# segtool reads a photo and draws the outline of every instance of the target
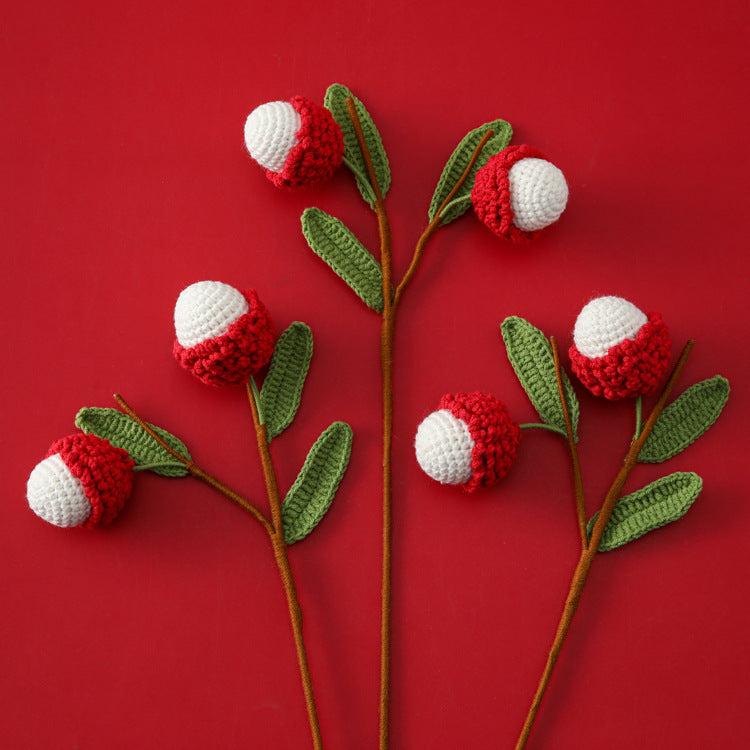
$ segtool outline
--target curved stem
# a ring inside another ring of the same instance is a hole
[[[114,394],[113,398],[128,416],[140,426],[165,450],[182,464],[188,471],[192,475],[215,489],[251,514],[264,528],[270,536],[274,530],[268,520],[256,506],[186,458],[174,449],[159,435],[127,404],[120,394]]]
[[[639,437],[642,427],[642,396],[639,395],[635,401],[635,405],[636,421],[633,440],[635,440]]]
[[[550,342],[552,350],[559,396],[562,408],[566,431],[566,435],[570,452],[573,474],[576,511],[578,523],[582,549],[586,549],[588,545],[588,540],[586,519],[585,500],[580,462],[565,392],[560,361],[559,351],[555,337],[551,337]]]
[[[555,426],[543,423],[523,423],[518,425],[520,429],[541,429],[553,432],[562,436],[566,437],[567,435],[565,431]]]
[[[638,457],[670,395],[694,345],[694,340],[688,340],[671,375],[650,414],[639,437],[631,444],[621,468],[606,495],[593,528],[591,538],[587,546],[583,549],[577,566],[574,572],[569,591],[555,637],[549,652],[546,665],[517,743],[516,750],[522,750],[526,744],[559,654],[577,608],[593,561],[598,551],[604,531],[627,479],[637,461]]]
[[[448,195],[438,209],[435,216],[417,241],[411,263],[395,292],[394,301],[394,308],[397,307],[404,290],[416,272],[427,242],[439,225],[442,218],[442,213],[449,204],[465,182],[472,170],[487,141],[494,135],[494,130],[488,129],[480,141],[472,155],[466,168]]]
[[[269,446],[266,428],[260,419],[257,401],[257,387],[252,379],[246,385],[256,436],[273,522],[271,537],[274,555],[286,595],[293,632],[313,743],[315,750],[322,750],[323,746],[308,661],[303,636],[303,616],[298,597],[292,571],[289,563],[284,533],[279,490]]]

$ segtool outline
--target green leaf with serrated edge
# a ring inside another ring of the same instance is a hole
[[[383,308],[382,281],[382,269],[376,260],[347,227],[338,219],[329,215],[317,208],[308,208],[302,214],[301,221],[303,233],[311,249],[327,263],[337,275],[341,277],[369,307],[380,313]]]
[[[477,171],[486,164],[490,157],[506,148],[512,137],[512,128],[509,123],[503,120],[495,120],[470,131],[460,142],[445,165],[432,199],[428,212],[429,220],[433,221],[439,209],[466,169],[473,154],[487,130],[494,129],[494,134],[486,143],[465,181],[442,213],[440,224],[444,225],[460,217],[471,205],[471,195]]]
[[[313,351],[313,341],[311,329],[304,323],[296,321],[292,323],[281,335],[276,343],[268,372],[260,392],[260,410],[263,415],[269,441],[278,435],[290,425],[299,407],[303,388]]]
[[[702,478],[693,472],[677,472],[662,478],[631,494],[623,497],[618,501],[607,524],[598,551],[608,551],[618,548],[650,531],[680,518],[684,515],[702,490]],[[599,513],[595,513],[588,523],[589,539]]]
[[[501,330],[508,358],[521,384],[543,422],[565,431],[565,422],[558,387],[551,344],[544,334],[528,322],[520,317],[513,316],[505,319],[501,326]],[[562,371],[562,379],[575,441],[578,442],[577,433],[579,414],[579,403],[567,375]]]
[[[294,483],[288,492],[282,505],[282,519],[286,543],[291,544],[307,536],[321,520],[329,508],[347,467],[350,457],[353,434],[350,426],[343,422],[334,422],[320,436],[312,447]]]
[[[730,389],[728,381],[723,377],[718,375],[691,386],[662,411],[638,457],[638,462],[651,463],[660,463],[680,453],[710,428],[719,416],[728,400]]]
[[[389,163],[380,135],[373,121],[362,102],[354,96],[348,88],[340,84],[332,84],[326,92],[324,104],[329,110],[343,131],[344,143],[344,162],[354,175],[363,198],[373,207],[376,199],[375,192],[370,182],[366,165],[346,103],[347,98],[352,98],[356,108],[381,192],[384,198],[389,188],[391,179]]]
[[[186,467],[167,451],[142,427],[130,417],[116,409],[91,407],[81,409],[76,416],[75,425],[84,432],[106,439],[114,446],[126,450],[137,466],[148,466],[155,473],[169,477],[182,477],[188,474]],[[193,461],[185,445],[176,437],[162,428],[149,424],[152,429],[171,447],[189,461]]]

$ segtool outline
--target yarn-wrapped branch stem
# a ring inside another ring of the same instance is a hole
[[[276,474],[271,454],[266,427],[261,420],[256,396],[257,388],[249,380],[246,386],[268,498],[271,510],[272,528],[270,534],[274,555],[286,595],[296,649],[310,727],[315,750],[323,750],[321,733],[308,661],[303,635],[303,617],[287,552],[281,509],[281,502]]]
[[[193,463],[175,450],[142,419],[123,398],[120,394],[114,394],[113,398],[127,415],[143,429],[165,450],[178,461],[183,464],[189,473],[210,486],[251,514],[264,528],[270,536],[273,531],[272,525],[259,509],[252,503],[238,493],[231,489],[216,478]]]
[[[544,670],[516,746],[516,750],[524,749],[566,636],[580,601],[590,570],[599,548],[603,534],[628,477],[637,462],[638,457],[650,434],[670,395],[695,343],[690,339],[683,349],[678,361],[644,425],[640,434],[632,443],[621,467],[606,495],[593,528],[588,544],[584,547],[573,575],[570,588]]]
[[[550,340],[553,355],[556,378],[566,432],[566,436],[570,453],[573,475],[576,512],[581,540],[582,549],[586,549],[588,541],[585,502],[582,475],[579,456],[575,439],[562,377],[560,358],[558,346],[554,335]]]

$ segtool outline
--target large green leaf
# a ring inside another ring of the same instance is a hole
[[[148,467],[157,474],[170,477],[182,477],[188,474],[186,467],[167,451],[142,427],[130,417],[115,408],[81,408],[76,416],[75,425],[84,432],[106,439],[113,445],[126,451],[137,465]],[[189,461],[193,461],[185,445],[176,437],[162,428],[149,424],[152,429],[171,447]]]
[[[543,422],[565,431],[565,421],[559,393],[551,344],[541,331],[522,318],[514,316],[505,319],[501,326],[501,330],[509,361],[513,367],[520,382]],[[577,431],[579,415],[579,403],[567,375],[562,371],[562,379],[575,441],[577,442]]]
[[[468,166],[472,156],[484,135],[490,129],[494,130],[494,134],[486,143],[463,184],[441,214],[441,225],[444,225],[460,217],[471,205],[471,192],[473,188],[477,171],[486,164],[490,157],[506,148],[512,137],[512,128],[509,123],[503,120],[495,120],[470,131],[460,142],[445,165],[432,199],[428,212],[429,220],[433,221],[439,209]]]
[[[349,461],[352,441],[352,431],[348,424],[341,422],[334,422],[321,435],[312,447],[297,478],[287,494],[282,505],[282,519],[286,544],[291,544],[307,536],[316,526],[329,508]]]
[[[611,551],[655,529],[682,517],[698,496],[702,488],[702,478],[696,474],[691,472],[677,472],[662,478],[631,494],[623,497],[618,501],[607,524],[598,551]],[[599,513],[590,518],[588,526],[589,538]]]
[[[325,261],[352,289],[368,306],[378,312],[382,312],[383,307],[382,284],[382,269],[376,260],[347,227],[338,219],[329,215],[318,208],[308,208],[302,214],[301,221],[303,233],[311,249]]]
[[[728,400],[730,389],[728,381],[723,377],[718,375],[691,386],[662,411],[638,457],[638,461],[648,463],[661,463],[679,453],[691,444],[710,428],[719,416]]]
[[[276,343],[274,354],[260,393],[260,409],[263,416],[269,441],[278,435],[290,425],[299,407],[303,388],[313,351],[313,341],[311,329],[304,323],[296,321],[292,323],[281,335]]]
[[[391,177],[389,162],[378,131],[373,121],[362,102],[354,96],[348,88],[340,84],[331,84],[326,93],[324,103],[342,129],[344,138],[344,162],[353,173],[362,196],[373,207],[377,197],[369,179],[367,168],[346,103],[347,98],[352,98],[361,124],[366,144],[369,151],[382,196],[386,195],[390,185]]]

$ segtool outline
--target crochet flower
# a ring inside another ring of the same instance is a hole
[[[174,355],[180,364],[207,385],[220,385],[242,383],[268,363],[274,351],[275,330],[271,318],[254,289],[242,293],[228,284],[215,281],[202,281],[191,285],[182,291],[175,306],[174,315],[175,332]]]
[[[667,369],[671,350],[671,341],[667,327],[659,313],[645,314],[627,300],[613,296],[604,296],[592,300],[583,308],[576,321],[574,331],[574,343],[569,350],[573,372],[593,394],[613,400],[650,394],[654,392]]]
[[[521,437],[520,427],[511,417],[505,405],[492,395],[475,392],[450,394],[443,396],[436,411],[432,413],[419,425],[415,440],[415,450],[418,463],[428,476],[443,484],[460,485],[471,493],[478,488],[491,486],[504,476],[515,462]]]
[[[527,145],[509,146],[508,148],[490,157],[486,165],[478,170],[471,196],[475,212],[481,221],[497,235],[518,243],[530,240],[537,236],[542,229],[557,221],[565,209],[568,197],[568,187],[563,173],[539,151]]]
[[[77,434],[55,441],[46,456],[31,472],[27,485],[27,497],[30,508],[43,520],[60,527],[82,526],[88,528],[109,524],[121,511],[132,490],[134,464],[127,452],[110,444],[107,440],[93,435]]]
[[[344,151],[343,132],[327,109],[301,96],[297,96],[288,101],[273,101],[259,106],[249,115],[245,123],[244,134],[246,146],[252,158],[265,168],[266,175],[277,187],[296,188],[302,186],[310,186],[329,179],[341,164]]]

